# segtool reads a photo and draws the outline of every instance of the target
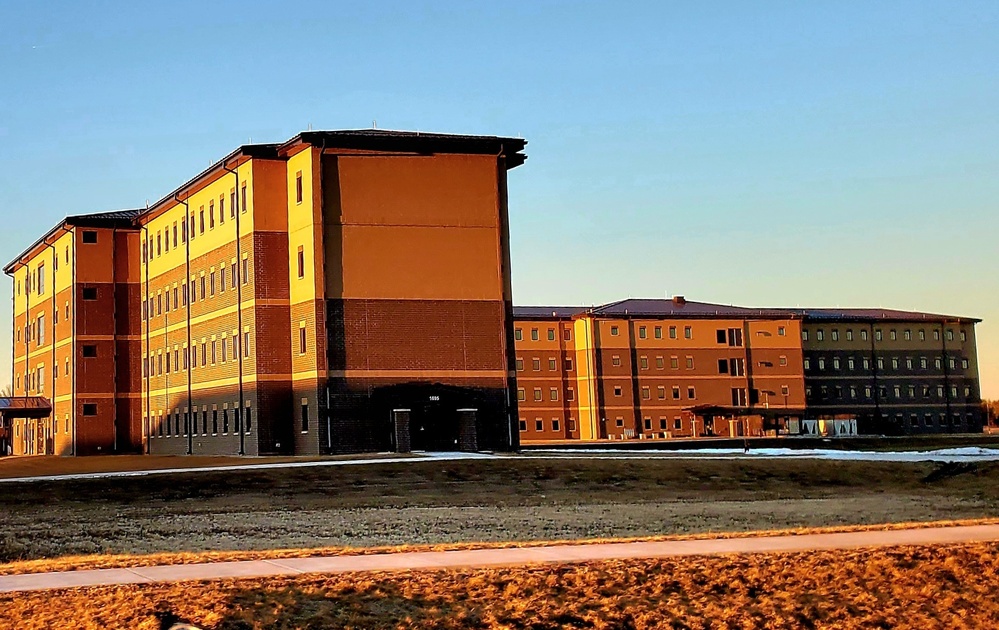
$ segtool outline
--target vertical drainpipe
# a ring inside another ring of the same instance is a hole
[[[223,163],[222,168],[235,176],[235,217],[237,273],[236,279],[237,297],[237,338],[239,342],[237,355],[238,367],[239,405],[237,416],[239,439],[239,455],[245,455],[245,410],[243,372],[243,357],[245,352],[242,321],[242,293],[241,289],[243,280],[242,275],[240,216],[242,210],[240,206],[241,193],[239,178],[237,170],[231,169]]]
[[[145,386],[146,418],[143,429],[145,433],[145,453],[150,454],[150,437],[152,433],[152,422],[150,400],[150,377],[151,367],[148,360],[150,351],[149,324],[152,314],[150,305],[148,301],[149,285],[149,262],[151,258],[151,247],[148,240],[148,231],[147,224],[142,225],[143,240],[147,247],[147,254],[144,266],[144,283],[143,300],[146,304],[145,332],[146,350],[144,362],[146,387]]]
[[[50,341],[52,348],[53,376],[51,379],[51,385],[52,391],[51,404],[52,424],[57,425],[57,419],[55,403],[56,397],[56,386],[58,367],[56,363],[56,344],[55,309],[57,308],[56,299],[56,279],[55,268],[57,264],[57,251],[54,245],[47,242],[43,243],[51,249],[53,254],[52,267],[52,277],[50,289],[52,292],[52,301],[53,311],[50,315],[52,330]],[[53,433],[52,435],[54,451],[54,443],[57,432],[53,425]]]
[[[875,406],[875,422],[878,427],[881,423],[880,402],[880,396],[878,382],[877,353],[876,348],[876,342],[874,321],[868,322],[871,348],[872,383]]]
[[[185,351],[185,360],[189,365],[186,371],[187,389],[187,428],[188,440],[187,455],[193,454],[193,436],[196,423],[193,407],[192,388],[192,366],[190,361],[191,343],[191,297],[189,293],[185,301],[186,311],[186,327],[187,347]],[[191,231],[188,221],[189,205],[186,197],[182,202],[176,192],[173,197],[178,204],[183,204],[185,209],[183,220],[182,234],[186,234],[185,243],[185,260],[186,270],[183,287],[181,294],[190,289],[190,251]]]
[[[943,370],[944,389],[946,405],[946,422],[952,426],[951,422],[952,418],[951,411],[951,401],[949,381],[949,371],[947,353],[945,321],[940,324],[942,361],[941,365]]]
[[[31,285],[31,271],[29,266],[26,262],[24,267],[27,271],[25,285],[26,306],[25,315],[25,333],[24,337],[25,353],[25,397],[27,400],[28,394],[28,376],[30,372],[30,344],[28,332],[31,325],[30,321],[31,295],[30,291]],[[25,422],[25,428],[27,431],[27,422]]]
[[[72,339],[70,353],[72,366],[71,393],[73,425],[72,438],[72,455],[77,455],[77,443],[78,415],[76,406],[77,378],[77,356],[76,352],[77,344],[77,281],[76,272],[78,252],[75,231],[67,230],[72,236],[72,245],[73,253],[71,282],[72,290]]]
[[[3,272],[10,277],[12,282],[11,302],[12,322],[11,371],[11,395],[12,399],[16,395],[15,388],[15,351],[14,330],[16,327],[16,278],[12,272]],[[11,419],[11,427],[6,427],[6,419],[0,418],[0,426],[8,430],[8,438],[9,447],[12,454],[14,449],[13,438],[13,422]],[[0,455],[7,455],[5,451]]]
[[[117,326],[117,297],[116,240],[117,227],[112,228],[111,241],[112,289],[112,375],[112,414],[113,440],[112,451],[118,453],[118,437],[117,433],[118,409],[117,352],[118,331]]]

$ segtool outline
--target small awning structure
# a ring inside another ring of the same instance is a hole
[[[748,407],[743,407],[716,405],[698,405],[689,407],[684,407],[682,411],[688,411],[701,417],[760,416],[770,418],[784,416],[802,416],[806,409],[801,408],[777,406],[765,407],[758,406]]]
[[[12,396],[10,397],[0,397],[0,415],[4,418],[43,418],[49,416],[53,410],[50,401],[46,398],[38,396],[24,396],[16,397]]]

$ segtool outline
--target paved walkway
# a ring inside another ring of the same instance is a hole
[[[999,541],[999,525],[983,525],[899,530],[674,541],[593,544],[433,552],[414,552],[349,556],[293,558],[284,559],[155,566],[127,569],[107,569],[0,576],[0,592],[28,591],[75,587],[238,578],[246,578],[358,572],[491,567],[545,563],[571,563],[603,560],[657,558],[678,556],[786,552],[908,545],[927,545]]]

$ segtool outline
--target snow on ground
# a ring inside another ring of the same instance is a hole
[[[752,448],[747,452],[741,449],[710,448],[682,450],[653,450],[627,451],[612,449],[558,449],[532,450],[528,454],[532,456],[541,455],[547,457],[586,458],[628,457],[645,459],[660,458],[683,459],[772,459],[776,458],[900,462],[974,462],[999,461],[999,450],[977,447],[963,447],[925,451],[860,451],[825,449],[757,448]]]

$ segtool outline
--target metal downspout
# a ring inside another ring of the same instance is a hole
[[[245,455],[245,410],[243,372],[243,357],[245,352],[242,321],[242,293],[241,289],[243,281],[242,274],[240,217],[242,210],[240,204],[241,194],[239,178],[237,170],[231,169],[223,163],[222,168],[235,176],[235,218],[237,273],[236,279],[237,291],[237,338],[239,342],[237,355],[238,365],[239,405],[237,416],[237,427],[239,435],[239,455]]]
[[[52,346],[52,360],[54,368],[52,383],[52,417],[53,425],[57,423],[56,406],[56,385],[58,369],[56,362],[56,333],[55,320],[56,322],[55,309],[57,308],[56,299],[56,279],[57,251],[54,245],[47,242],[43,243],[52,250],[53,255],[51,288],[52,294],[52,301],[53,311],[50,315],[52,326],[51,342]],[[53,452],[55,448],[56,430],[53,426]]]
[[[189,363],[186,371],[187,383],[187,417],[186,422],[187,426],[188,442],[187,455],[193,454],[193,436],[196,423],[193,407],[192,388],[192,368],[190,360],[191,344],[191,297],[189,293],[185,301],[186,311],[186,319],[187,347],[185,351],[185,361]],[[185,209],[182,234],[186,234],[185,243],[185,257],[186,271],[184,279],[184,288],[181,293],[189,291],[190,283],[190,243],[191,237],[188,220],[189,205],[187,199],[181,201],[175,192],[174,198],[177,203],[184,205]]]
[[[149,287],[149,262],[151,258],[151,247],[148,240],[148,227],[143,223],[142,228],[144,242],[147,248],[147,254],[144,263],[144,286],[143,299],[146,304],[145,333],[145,348],[144,367],[146,386],[145,390],[146,406],[146,421],[143,428],[145,435],[145,453],[150,454],[150,437],[152,433],[152,422],[150,402],[150,365],[148,359],[150,351],[149,328],[149,323],[152,313],[148,299]]]

